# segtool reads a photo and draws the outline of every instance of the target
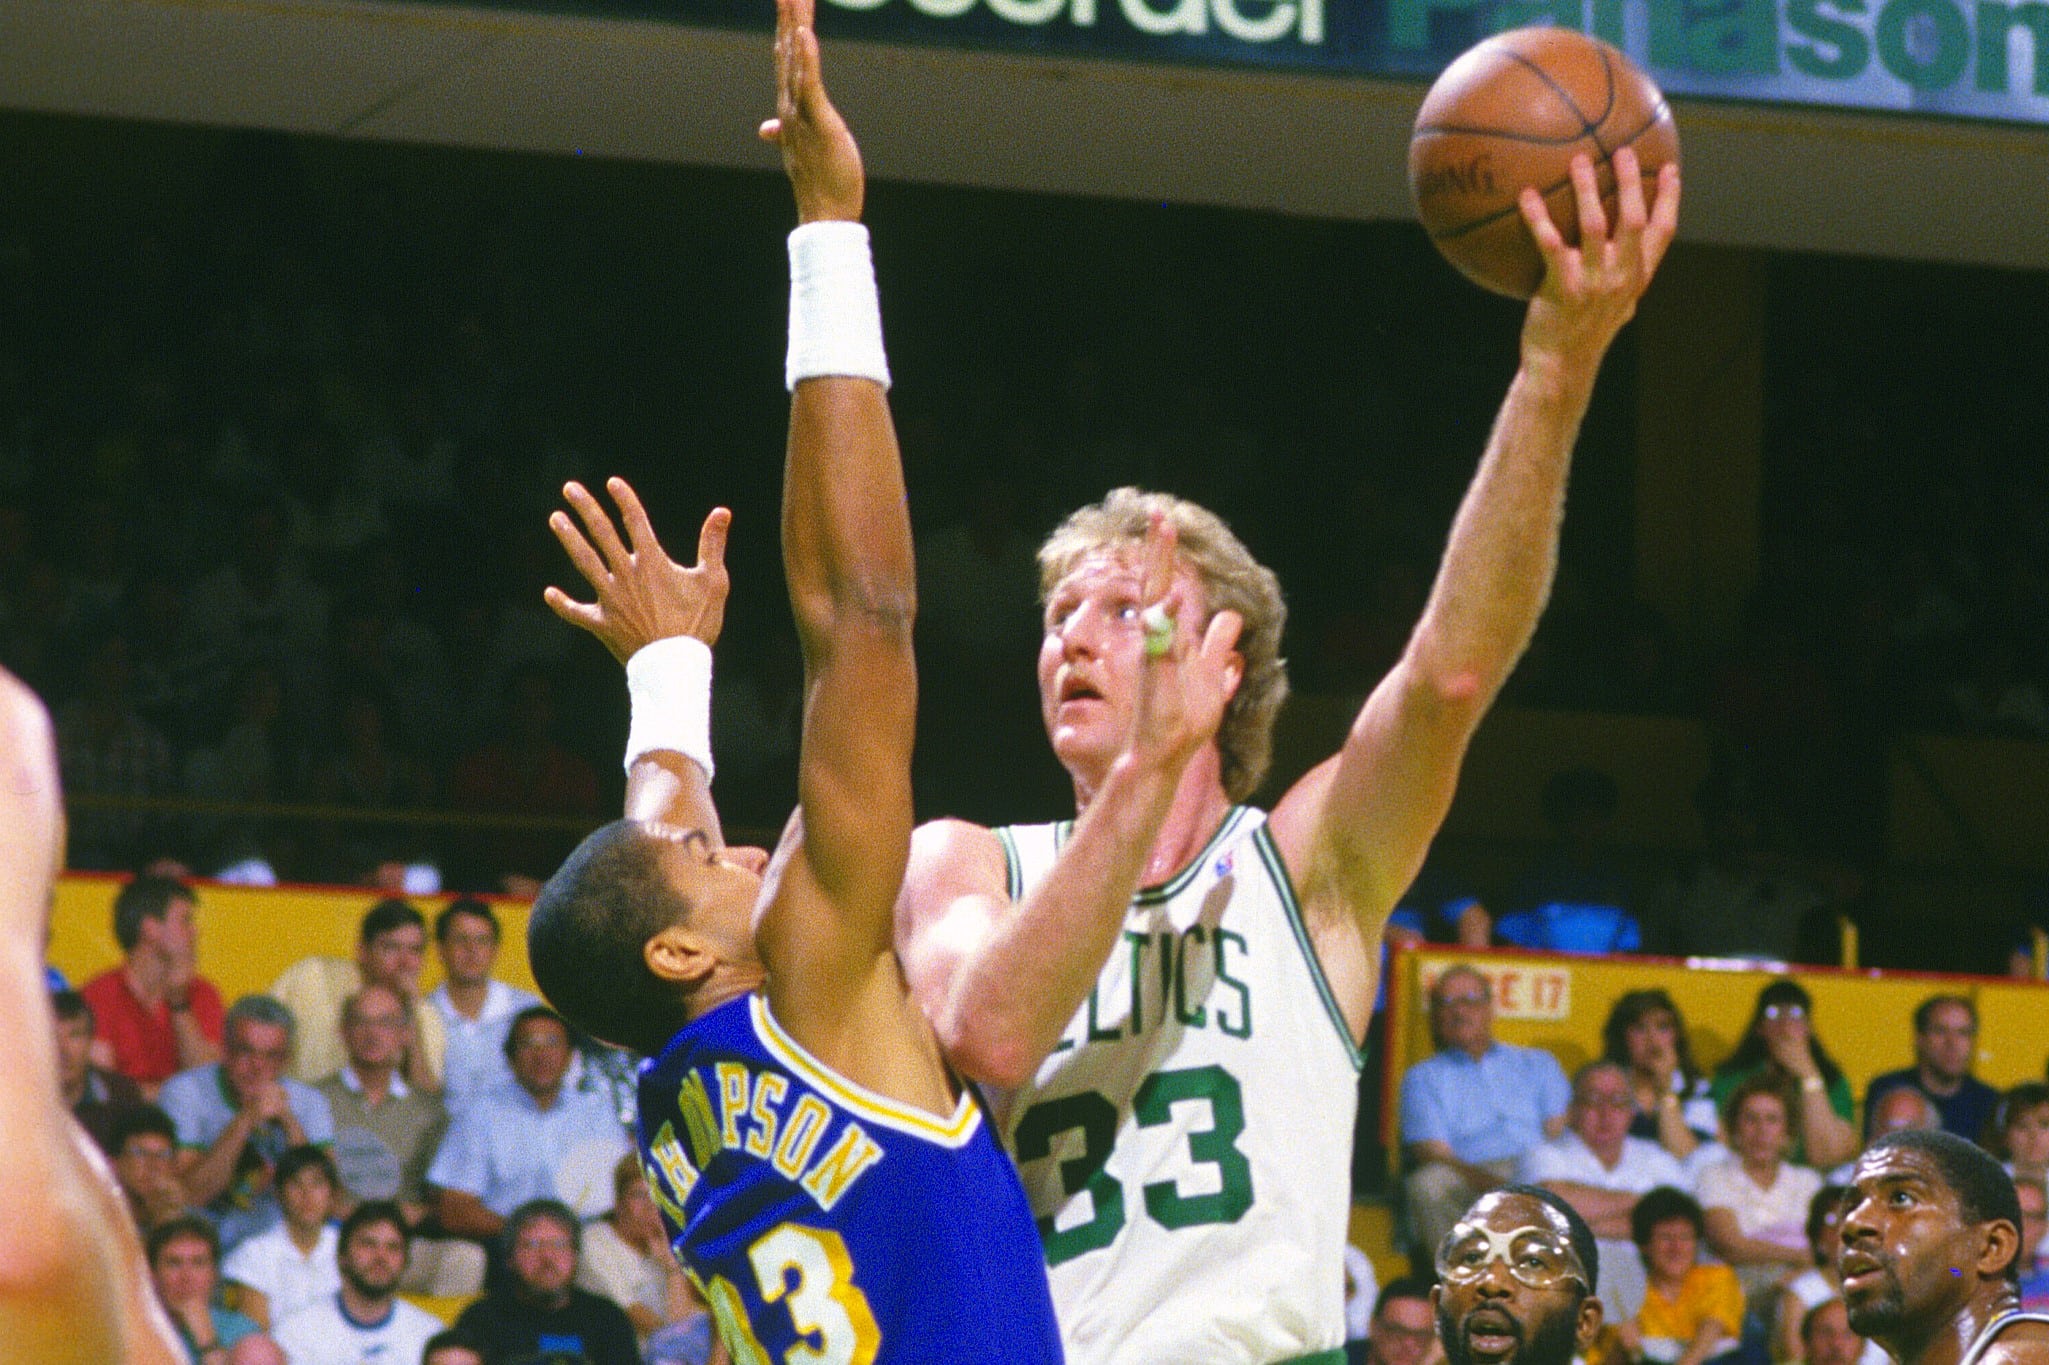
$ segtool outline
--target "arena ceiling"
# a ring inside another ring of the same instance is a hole
[[[761,35],[452,8],[290,0],[0,0],[0,106],[32,111],[259,127],[311,134],[744,167],[772,166],[750,127],[768,108],[767,44]],[[834,92],[859,131],[873,176],[905,180],[1270,209],[1327,218],[1401,218],[1408,214],[1404,169],[1407,130],[1422,89],[1412,84],[841,44],[827,56]],[[1688,101],[1678,106],[1689,176],[1682,236],[1693,241],[2049,269],[2049,130]]]

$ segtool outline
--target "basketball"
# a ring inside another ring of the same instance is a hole
[[[1435,80],[1418,113],[1409,151],[1410,188],[1419,218],[1438,250],[1468,278],[1494,292],[1526,300],[1538,289],[1544,261],[1516,205],[1522,187],[1537,186],[1565,242],[1576,245],[1580,226],[1569,169],[1572,156],[1584,152],[1592,159],[1611,226],[1617,213],[1612,153],[1628,145],[1636,149],[1649,202],[1660,166],[1679,159],[1677,130],[1662,92],[1623,53],[1608,44],[1568,29],[1533,26],[1496,35],[1464,52]]]

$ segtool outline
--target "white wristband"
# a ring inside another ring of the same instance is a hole
[[[709,731],[712,663],[710,647],[694,637],[678,636],[657,640],[636,651],[625,665],[631,706],[625,766],[629,773],[636,762],[650,752],[675,751],[701,766],[708,781],[714,774]]]
[[[888,389],[890,379],[883,342],[878,294],[866,226],[858,222],[835,220],[801,224],[788,237],[791,277],[786,385],[792,392],[803,379],[826,376],[846,376],[870,379]]]

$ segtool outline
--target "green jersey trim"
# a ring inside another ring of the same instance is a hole
[[[1364,1071],[1365,1055],[1353,1039],[1343,1012],[1327,980],[1307,929],[1291,880],[1275,844],[1268,823],[1255,832],[1253,841],[1285,908],[1288,921],[1303,955],[1310,976],[1320,996],[1354,1072]]]

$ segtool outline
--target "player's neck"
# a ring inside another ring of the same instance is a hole
[[[709,979],[690,995],[686,1008],[687,1019],[693,1021],[749,991],[765,990],[767,974],[759,962],[740,964],[722,961],[714,969]]]
[[[1168,809],[1150,849],[1140,879],[1140,886],[1154,886],[1168,881],[1198,857],[1224,821],[1233,804],[1224,790],[1220,774],[1220,759],[1213,743],[1197,753],[1182,771]],[[1087,809],[1101,784],[1077,773],[1074,778],[1078,816]]]

